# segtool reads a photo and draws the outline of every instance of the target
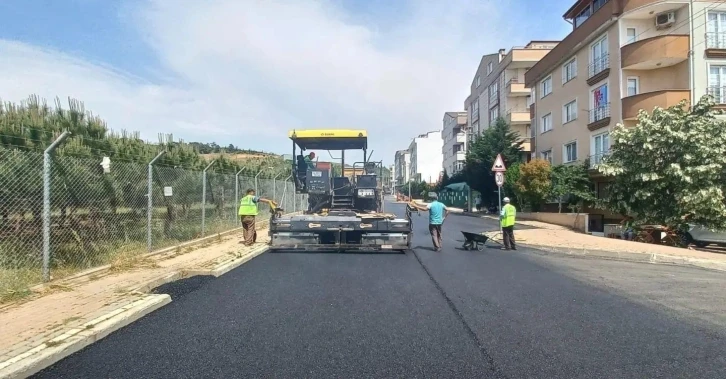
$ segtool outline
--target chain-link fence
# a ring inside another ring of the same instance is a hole
[[[204,172],[138,163],[111,162],[110,170],[105,171],[99,158],[83,158],[51,155],[39,152],[0,148],[0,295],[15,291],[25,291],[28,286],[51,278],[57,279],[85,269],[110,263],[121,254],[141,254],[238,227],[237,206],[248,189],[256,189],[257,195],[275,200],[286,213],[300,211],[307,207],[307,197],[295,193],[293,183],[288,179],[263,179],[208,170]]]

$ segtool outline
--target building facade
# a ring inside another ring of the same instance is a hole
[[[396,151],[394,161],[394,169],[395,175],[394,177],[397,187],[406,183],[410,180],[409,174],[410,160],[410,152],[407,150],[400,150]]]
[[[636,124],[639,110],[651,111],[656,106],[665,107],[676,105],[680,100],[697,101],[703,94],[712,93],[718,103],[726,103],[726,6],[722,1],[605,0],[579,0],[562,16],[574,26],[572,32],[557,46],[525,74],[525,85],[531,88],[534,101],[530,108],[534,135],[533,157],[546,159],[555,165],[587,161],[596,184],[596,193],[602,198],[607,190],[607,182],[597,174],[596,167],[610,151],[610,132],[618,122],[630,127]],[[593,210],[591,230],[598,230],[601,222],[617,217]]]
[[[446,112],[444,115],[442,132],[443,144],[441,152],[442,156],[443,169],[450,176],[455,174],[464,168],[466,153],[466,142],[467,112]]]
[[[437,183],[442,170],[442,155],[437,152],[442,151],[443,143],[442,134],[441,130],[424,133],[414,138],[410,144],[408,149],[410,156],[409,180],[424,181],[430,184]]]
[[[559,41],[532,41],[523,47],[512,47],[509,52],[502,48],[497,54],[483,55],[471,85],[470,94],[465,101],[465,107],[469,120],[469,125],[473,135],[477,135],[494,123],[501,116],[523,140],[522,149],[528,156],[531,150],[530,138],[531,140],[529,106],[531,102],[531,91],[525,84],[525,73],[556,46]]]

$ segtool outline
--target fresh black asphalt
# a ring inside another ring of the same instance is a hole
[[[403,254],[356,254],[266,253],[218,279],[194,278],[157,289],[171,294],[174,302],[39,373],[36,378],[389,378],[726,378],[726,334],[723,329],[668,308],[637,300],[628,294],[638,288],[615,289],[588,279],[601,263],[597,260],[580,260],[574,264],[587,265],[587,275],[568,275],[572,267],[560,263],[572,258],[543,259],[524,250],[505,252],[492,248],[481,252],[460,250],[461,230],[478,232],[497,228],[492,220],[453,215],[444,224],[445,249],[439,253],[432,251],[430,238],[426,231],[427,215],[413,216],[415,228],[414,252]],[[608,261],[606,265],[619,265],[635,276],[657,268],[696,282],[700,291],[723,291],[720,274],[694,269]],[[670,279],[660,275],[652,280],[667,283]],[[402,205],[388,205],[400,213]]]

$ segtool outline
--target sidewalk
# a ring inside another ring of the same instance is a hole
[[[521,241],[519,245],[532,247],[552,253],[561,253],[569,255],[589,256],[616,259],[623,259],[644,262],[689,265],[705,268],[726,271],[726,254],[698,250],[651,244],[594,236],[573,231],[568,228],[536,221],[517,221],[517,225],[531,226],[535,229],[518,229],[515,225],[515,240]],[[499,220],[496,216],[474,213],[467,213],[468,216],[486,218],[498,222]],[[500,237],[497,232],[487,233],[493,240],[501,242]],[[449,208],[453,213],[463,213],[463,209]],[[415,200],[419,203],[426,204],[422,201]]]
[[[163,253],[150,256],[132,256],[106,268],[91,270],[84,274],[47,284],[44,292],[22,302],[0,305],[0,378],[27,377],[118,329],[171,302],[171,298],[165,294],[151,294],[151,290],[160,285],[195,275],[208,275],[219,276],[248,261],[266,250],[267,235],[266,220],[258,223],[258,243],[250,248],[238,243],[241,233],[239,229],[198,240],[196,245],[173,248]]]

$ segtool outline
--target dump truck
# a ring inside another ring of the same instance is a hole
[[[292,143],[294,157],[292,171],[296,192],[308,195],[307,209],[301,214],[284,217],[282,209],[276,209],[271,216],[269,230],[271,250],[336,251],[404,251],[411,248],[412,225],[409,211],[403,219],[385,211],[381,182],[382,162],[371,162],[367,152],[367,130],[317,129],[313,130],[292,130],[287,134]],[[309,168],[303,159],[305,150],[326,150],[331,154],[340,154],[342,172],[333,174],[326,168]],[[363,154],[363,161],[353,163],[352,167],[346,167],[345,151],[360,150]]]

